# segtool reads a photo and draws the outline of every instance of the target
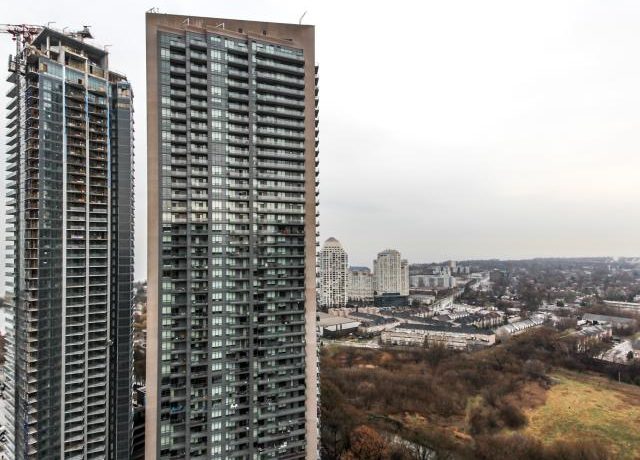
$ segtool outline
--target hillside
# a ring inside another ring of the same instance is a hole
[[[365,453],[353,451],[361,446],[377,445],[382,451],[374,456],[375,460],[432,459],[488,459],[509,458],[540,460],[628,460],[640,458],[640,387],[619,383],[589,373],[566,370],[580,367],[583,357],[577,356],[551,331],[542,330],[523,335],[507,344],[474,353],[453,352],[442,349],[361,349],[333,346],[323,349],[321,354],[322,458],[327,460],[369,458]]]
[[[525,433],[548,443],[561,439],[594,439],[606,447],[615,459],[626,460],[640,459],[640,387],[610,381],[602,377],[579,373],[563,371],[551,375],[559,381],[546,392],[546,401],[543,405],[526,411],[528,426],[524,429]]]

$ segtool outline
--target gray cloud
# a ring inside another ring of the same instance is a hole
[[[294,22],[307,9],[305,22],[317,25],[317,59],[320,65],[321,193],[321,239],[332,235],[341,240],[354,264],[370,264],[377,251],[394,246],[412,261],[457,258],[640,254],[640,187],[638,179],[640,168],[640,62],[636,58],[640,32],[640,5],[631,1],[609,2],[545,1],[527,3],[507,1],[395,2],[203,1],[155,1],[161,12]],[[146,168],[145,147],[144,10],[137,3],[113,0],[108,8],[98,10],[91,2],[8,2],[4,7],[3,22],[56,23],[58,27],[91,24],[95,36],[102,44],[110,44],[112,66],[126,73],[135,87],[137,124],[136,217],[136,278],[146,276]],[[12,51],[9,37],[1,37],[0,55]],[[6,82],[0,82],[0,92],[6,93]]]

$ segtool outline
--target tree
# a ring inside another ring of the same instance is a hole
[[[386,454],[388,450],[388,443],[376,430],[366,425],[362,425],[353,430],[350,436],[350,449],[341,458],[341,460],[347,459],[372,460],[382,460],[386,458]]]
[[[536,311],[541,306],[544,296],[542,292],[535,283],[534,281],[523,280],[523,281],[519,283],[518,290],[519,297],[523,304],[523,308],[528,311]]]
[[[354,414],[352,408],[336,385],[330,381],[329,374],[321,380],[321,393],[322,397],[321,412],[321,419],[323,459],[339,459],[344,452],[349,442],[349,434],[356,423],[356,414]]]

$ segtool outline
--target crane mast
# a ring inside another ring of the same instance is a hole
[[[18,70],[22,71],[22,60],[21,58],[22,52],[33,40],[43,28],[42,26],[27,24],[0,24],[0,33],[10,34],[16,45],[16,50],[15,57],[9,57],[9,70],[15,71]]]

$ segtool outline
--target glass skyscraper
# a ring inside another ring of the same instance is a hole
[[[132,89],[125,77],[109,70],[107,52],[88,43],[89,31],[65,34],[43,27],[10,61],[7,139],[7,300],[8,312],[3,423],[9,432],[3,455],[18,459],[127,459],[130,451],[132,362],[131,332],[133,259],[133,150]]]
[[[316,311],[315,305],[317,160],[317,69],[314,63],[314,26],[270,23],[147,13],[148,202],[148,312],[146,446],[147,459],[315,459],[318,455]]]

